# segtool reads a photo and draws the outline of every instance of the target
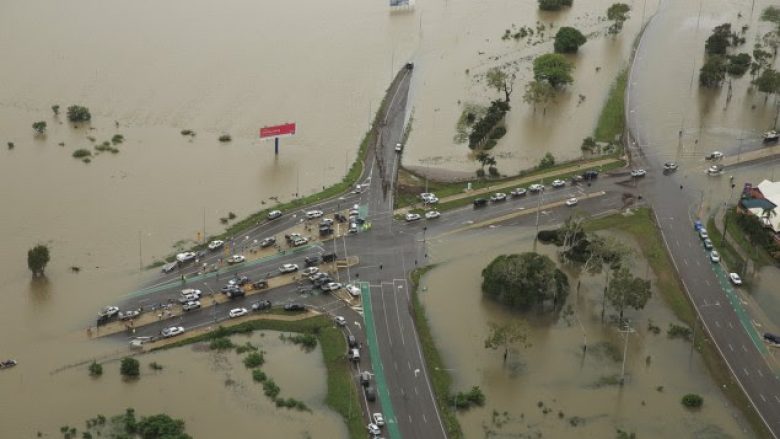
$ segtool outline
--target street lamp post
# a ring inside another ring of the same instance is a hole
[[[627,320],[625,324],[625,329],[618,331],[625,334],[625,341],[624,348],[622,365],[620,382],[621,386],[624,384],[625,368],[627,353],[628,345],[628,341],[630,333],[634,332],[634,328],[631,328],[630,324]]]

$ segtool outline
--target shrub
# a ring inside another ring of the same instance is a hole
[[[537,237],[538,240],[543,243],[553,243],[558,246],[563,245],[563,240],[560,233],[557,229],[555,230],[542,230],[538,232]]]
[[[181,135],[188,136],[195,136],[195,132],[193,130],[189,129],[185,129],[181,131]]]
[[[76,150],[72,153],[72,157],[76,158],[81,159],[81,158],[90,157],[92,154],[90,150],[81,148]]]
[[[500,176],[500,174],[496,166],[492,166],[492,165],[488,167],[488,169],[489,175],[492,177],[496,177]]]
[[[9,150],[12,149],[14,149],[15,145],[14,142],[7,142],[7,146]]]
[[[59,115],[59,113],[60,105],[53,105],[51,108],[55,116]]]
[[[67,114],[68,120],[75,123],[78,122],[86,122],[91,120],[91,114],[88,108],[84,106],[76,105],[72,105],[67,108]]]
[[[549,152],[545,154],[545,155],[541,160],[538,166],[540,170],[549,168],[555,165],[555,161],[554,156],[550,153]]]
[[[263,382],[263,386],[264,394],[268,397],[272,399],[276,399],[280,392],[280,388],[273,380],[269,378]]]
[[[262,370],[258,369],[253,369],[252,372],[252,377],[254,381],[259,382],[263,382],[267,380],[267,376],[266,375]]]
[[[486,173],[484,169],[478,169],[477,168],[476,173],[477,178],[484,178]]]
[[[241,346],[236,347],[236,353],[238,354],[242,354],[249,351],[257,351],[258,347],[254,345],[250,342],[247,342],[243,345],[239,345]]]
[[[90,364],[89,368],[89,372],[90,376],[96,377],[102,375],[103,371],[102,365],[94,361]]]
[[[124,136],[120,134],[116,134],[112,137],[111,141],[114,145],[122,143],[124,140]]]
[[[317,345],[317,338],[312,334],[297,334],[286,336],[284,334],[280,334],[280,339],[284,341],[288,341],[301,346],[307,351],[314,349]]]
[[[243,359],[244,365],[248,368],[253,368],[261,366],[264,362],[264,357],[262,352],[253,352],[248,355]]]
[[[573,0],[538,0],[539,5],[539,9],[547,11],[556,11],[561,9],[564,7],[568,7],[572,6]]]
[[[703,403],[703,399],[700,395],[696,394],[687,394],[682,397],[681,403],[688,408],[697,408],[701,407]]]
[[[667,331],[667,336],[670,338],[682,338],[686,340],[690,340],[692,332],[690,328],[683,326],[670,323],[669,327]]]
[[[224,143],[226,142],[230,142],[232,139],[232,137],[228,134],[224,134],[219,137],[219,141]]]
[[[219,338],[212,339],[209,346],[210,350],[224,350],[231,349],[235,346],[229,338],[223,337],[217,337]]]
[[[139,361],[133,358],[129,357],[125,357],[121,360],[120,373],[122,376],[127,377],[134,378],[139,376],[140,372]]]
[[[47,125],[48,124],[44,121],[37,121],[39,122],[34,122],[32,125],[33,130],[38,134],[42,134],[46,131]]]
[[[587,40],[585,36],[578,30],[576,28],[564,26],[559,29],[555,36],[554,47],[554,51],[558,53],[576,53],[581,45],[585,44]]]
[[[152,370],[162,370],[164,367],[160,364],[155,361],[150,363],[149,366]]]

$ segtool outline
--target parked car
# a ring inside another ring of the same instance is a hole
[[[309,239],[305,237],[295,237],[297,238],[293,239],[291,243],[294,247],[298,247],[304,245],[309,242]]]
[[[229,318],[235,318],[243,316],[248,314],[248,310],[247,309],[242,307],[243,308],[235,308],[230,310],[228,316],[229,314]]]
[[[742,281],[740,276],[736,273],[732,272],[733,273],[729,273],[729,277],[731,281],[734,285],[742,285]]]
[[[311,256],[307,256],[304,260],[305,265],[308,267],[315,267],[315,266],[320,264],[322,261],[321,257],[317,255],[313,255]]]
[[[264,238],[260,243],[260,248],[265,248],[273,245],[277,242],[275,237],[266,237],[268,238]]]
[[[268,288],[268,282],[265,280],[260,280],[253,283],[252,284],[252,289],[258,290]]]
[[[631,171],[631,176],[636,178],[645,176],[647,172],[643,169],[636,169]]]
[[[287,311],[301,311],[305,310],[305,306],[303,304],[295,303],[289,303],[284,305],[284,310]]]
[[[410,222],[416,221],[422,218],[421,217],[419,214],[413,213],[407,213],[405,216],[405,221]]]
[[[211,241],[208,245],[208,249],[213,251],[223,246],[224,245],[224,241],[220,240],[213,240],[215,241]]]
[[[105,306],[98,314],[98,316],[104,318],[110,318],[118,314],[119,310],[120,309],[116,306]]]
[[[348,357],[351,361],[355,362],[359,362],[360,360],[360,354],[359,349],[355,348],[349,349],[348,356]]]
[[[499,193],[495,193],[490,196],[490,201],[493,202],[499,202],[506,201],[507,197],[505,193],[497,192]]]
[[[353,348],[358,346],[358,343],[356,337],[353,335],[349,335],[347,338],[348,347]]]
[[[568,199],[565,201],[566,206],[572,207],[577,205],[578,204],[578,200],[576,197],[573,197]]]
[[[179,267],[179,261],[176,261],[162,265],[161,272],[166,273],[170,273],[174,271],[175,269]]]
[[[337,258],[337,254],[335,253],[327,253],[322,255],[322,260],[327,263],[335,261]]]
[[[357,234],[359,230],[357,223],[353,222],[349,223],[348,232],[350,234]]]
[[[273,210],[269,212],[267,216],[268,220],[273,220],[281,217],[282,216],[282,212],[279,210]]]
[[[241,290],[241,288],[237,285],[232,285],[228,284],[228,285],[223,286],[220,291],[225,294]]]
[[[252,304],[252,310],[255,311],[260,311],[264,310],[269,309],[272,307],[272,303],[267,300],[263,300],[265,301],[259,301]]]
[[[314,219],[323,216],[323,212],[320,210],[312,210],[305,212],[306,217],[309,219]]]
[[[395,147],[395,152],[400,153],[402,152],[403,148],[403,147],[402,143],[397,143]]]
[[[378,413],[373,413],[372,417],[374,422],[373,423],[382,428],[385,424],[384,418],[382,414],[377,412]]]
[[[704,158],[711,160],[719,160],[723,158],[724,156],[724,154],[722,152],[718,151],[714,151]]]
[[[587,170],[589,171],[585,171],[582,175],[583,179],[587,181],[597,179],[599,174],[599,172],[595,170]]]
[[[319,272],[319,268],[315,266],[311,266],[313,267],[308,267],[304,269],[301,271],[302,275],[309,276],[310,276],[318,272]]]
[[[234,255],[228,258],[227,258],[226,262],[229,264],[236,264],[245,262],[246,258],[242,255]]]
[[[242,286],[246,284],[250,283],[250,281],[249,277],[245,276],[236,276],[228,281],[228,285],[231,285]]]
[[[194,260],[197,256],[198,255],[194,252],[188,251],[189,252],[184,252],[176,254],[176,260],[181,263],[185,263]]]
[[[334,291],[339,289],[342,288],[342,284],[337,282],[328,282],[330,283],[323,284],[320,288],[324,291]]]
[[[369,386],[371,378],[371,373],[368,371],[362,371],[359,376],[360,382],[360,384],[364,387],[365,387]]]
[[[361,289],[358,287],[352,284],[348,284],[344,287],[350,295],[355,297],[359,297],[361,294]]]
[[[565,186],[565,182],[564,180],[556,179],[557,180],[553,180],[553,181],[551,184],[553,188],[560,188]]]
[[[228,298],[233,299],[245,296],[246,294],[244,290],[240,288],[236,287],[236,288],[229,291],[226,294]]]
[[[299,268],[297,264],[293,264],[287,263],[288,264],[284,264],[281,266],[279,268],[280,273],[291,273],[297,271],[298,271]]]
[[[665,171],[674,171],[678,169],[678,164],[675,162],[665,162],[663,166]]]
[[[377,435],[381,434],[381,431],[377,425],[373,423],[371,423],[367,426],[369,434],[376,436]]]
[[[188,311],[200,308],[202,306],[201,305],[200,301],[196,300],[194,301],[189,301],[183,304],[182,306],[182,310],[184,311]]]
[[[334,220],[329,218],[324,218],[319,222],[320,227],[325,226],[331,226],[334,224]]]
[[[513,189],[509,194],[513,197],[519,197],[524,196],[527,194],[527,190],[524,188],[521,187]]]
[[[171,327],[165,328],[161,331],[161,335],[165,338],[168,338],[176,336],[184,333],[185,331],[183,327],[179,326],[173,326]]]
[[[528,191],[532,193],[536,193],[540,192],[544,190],[544,186],[542,184],[536,183],[535,184],[531,184],[528,189]]]
[[[365,387],[364,390],[365,395],[366,399],[370,402],[372,402],[376,400],[376,391],[373,386],[368,385],[370,386]]]
[[[708,234],[707,230],[705,228],[701,228],[699,231],[699,235],[701,239],[706,239],[709,237]]]
[[[712,250],[710,253],[710,257],[711,261],[716,263],[720,261],[720,257],[718,252],[716,250]]]
[[[439,212],[435,210],[430,210],[425,213],[425,218],[428,219],[435,219],[440,217],[441,216],[440,212]]]
[[[478,198],[473,200],[473,204],[474,208],[478,208],[482,207],[487,206],[488,200],[484,198]]]
[[[140,310],[129,310],[127,311],[120,311],[118,314],[118,318],[121,320],[131,320],[139,316],[140,314]]]
[[[346,324],[346,319],[342,316],[337,316],[334,318],[334,322],[339,326],[345,326]]]
[[[763,339],[767,342],[775,346],[776,346],[780,345],[780,336],[768,332],[763,334]]]
[[[713,245],[712,241],[708,238],[707,238],[705,239],[704,239],[703,243],[706,250],[711,250],[713,249]]]
[[[711,165],[707,170],[708,175],[712,176],[716,176],[721,174],[722,173],[724,168],[723,165]]]
[[[439,202],[439,198],[434,195],[423,199],[423,203],[426,204],[436,204]]]
[[[763,134],[763,141],[769,143],[767,142],[772,142],[776,141],[780,139],[780,135],[779,131],[771,130],[764,133]]]
[[[183,305],[189,302],[195,301],[199,300],[200,296],[199,295],[191,294],[184,294],[186,295],[182,295],[179,299],[179,303]]]

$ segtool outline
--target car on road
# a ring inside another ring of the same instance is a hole
[[[313,267],[308,267],[306,268],[301,271],[302,275],[309,276],[319,272],[319,268],[315,266],[311,266]]]
[[[780,139],[780,135],[779,131],[771,130],[764,133],[763,134],[763,141],[769,143],[767,142],[772,142],[776,141]]]
[[[118,314],[120,309],[116,306],[105,306],[98,314],[98,316],[102,318],[110,318]]]
[[[763,339],[767,342],[774,346],[780,346],[780,336],[776,335],[777,334],[769,333],[768,332],[763,334]]]
[[[647,172],[643,169],[635,169],[631,171],[631,177],[635,177],[636,178],[645,176]]]
[[[399,153],[403,151],[403,147],[402,143],[397,143],[394,149],[396,150],[394,151]]]
[[[131,320],[139,316],[141,312],[139,311],[141,310],[130,310],[126,311],[120,311],[118,314],[118,318],[121,320]]]
[[[327,226],[331,226],[334,224],[334,220],[330,218],[324,218],[320,221],[319,225],[320,227]]]
[[[371,423],[367,426],[369,434],[373,435],[377,435],[381,434],[381,430],[380,430],[379,426],[374,423]]]
[[[256,290],[268,288],[268,282],[265,280],[258,280],[260,281],[253,282],[251,286],[252,286],[252,289],[256,289]]]
[[[178,269],[179,265],[178,261],[173,262],[162,265],[161,272],[165,273],[167,274],[173,272],[177,267]]]
[[[319,210],[311,210],[306,212],[305,213],[305,214],[308,219],[312,219],[319,218],[323,216],[323,211]]]
[[[368,371],[363,370],[359,375],[360,383],[363,387],[365,387],[369,386],[371,379],[371,373]]]
[[[310,275],[309,275],[308,279],[312,282],[313,282],[324,277],[326,277],[329,275],[325,272],[322,272],[318,271],[314,273]]]
[[[359,230],[357,223],[353,222],[350,222],[348,229],[348,233],[351,234],[357,234]]]
[[[346,324],[346,319],[342,316],[337,316],[334,318],[334,322],[339,326],[345,326]]]
[[[330,282],[322,285],[321,288],[324,291],[334,291],[339,289],[342,288],[342,284],[337,282]]]
[[[598,178],[599,172],[595,170],[587,170],[589,171],[585,171],[582,175],[583,179],[587,181],[593,180]]]
[[[714,151],[712,152],[704,158],[708,160],[719,160],[723,158],[724,156],[724,154],[722,152],[718,151]]]
[[[713,249],[713,245],[712,241],[708,238],[707,238],[703,240],[703,243],[706,250],[711,250]]]
[[[231,285],[242,286],[247,284],[251,282],[250,281],[249,277],[245,276],[237,276],[232,278],[228,281],[228,285]]]
[[[497,192],[499,193],[495,193],[490,196],[490,201],[493,202],[501,202],[506,201],[507,197],[505,193]]]
[[[242,308],[235,308],[230,310],[228,314],[229,318],[235,318],[243,316],[248,314],[248,310],[246,308],[240,307]]]
[[[374,422],[373,423],[380,427],[382,427],[385,425],[385,421],[383,416],[382,413],[376,412],[378,413],[373,413],[372,417]]]
[[[665,171],[674,171],[678,169],[678,164],[675,162],[665,162],[663,166]]]
[[[274,237],[265,237],[260,243],[260,247],[262,248],[266,248],[275,244],[276,242],[276,238]]]
[[[540,192],[544,190],[544,186],[542,184],[536,183],[535,184],[531,184],[528,189],[528,191],[532,193],[536,193]]]
[[[200,299],[200,295],[192,294],[182,294],[179,299],[179,303],[184,304],[185,304],[192,301],[196,301]]]
[[[709,256],[711,261],[716,263],[720,261],[720,257],[719,253],[715,250],[712,250]]]
[[[211,241],[208,245],[208,249],[212,251],[217,249],[223,246],[224,245],[224,241],[220,240],[213,240],[215,241]]]
[[[566,206],[572,207],[577,205],[578,204],[578,200],[576,197],[573,197],[568,199],[565,201]]]
[[[477,198],[473,200],[473,204],[474,208],[478,208],[482,207],[487,206],[488,200],[484,198]]]
[[[231,299],[233,299],[245,296],[246,294],[244,290],[238,287],[234,287],[234,288],[226,292],[226,296]]]
[[[527,190],[525,188],[519,187],[518,187],[509,192],[512,197],[519,197],[524,196],[527,194]]]
[[[287,311],[301,311],[305,310],[305,306],[303,304],[295,303],[289,303],[284,305],[284,310]]]
[[[351,284],[346,284],[345,288],[350,295],[355,297],[359,297],[361,294],[361,289],[355,285]]]
[[[742,281],[740,276],[736,273],[732,272],[733,273],[729,273],[729,277],[731,281],[734,285],[742,285]]]
[[[252,310],[255,311],[260,311],[264,310],[269,309],[272,307],[272,303],[268,300],[263,300],[265,301],[259,301],[252,304]]]
[[[565,186],[565,182],[564,180],[556,179],[557,180],[553,180],[553,181],[551,184],[553,188],[560,188]]]
[[[313,256],[309,256],[305,257],[304,262],[307,267],[313,267],[318,265],[322,262],[322,258],[320,256],[316,255],[311,255]]]
[[[280,218],[282,216],[282,212],[279,210],[273,210],[269,212],[267,216],[268,220],[272,220]]]
[[[366,399],[370,402],[372,402],[376,400],[376,391],[374,387],[369,385],[364,388],[364,391]]]
[[[181,326],[171,326],[173,327],[169,327],[162,329],[161,334],[164,338],[168,338],[176,336],[184,333],[185,331],[183,327]]]
[[[435,219],[440,217],[441,216],[440,212],[439,212],[435,210],[430,210],[425,213],[425,218],[428,219]]]
[[[699,231],[699,235],[701,239],[707,239],[709,236],[707,231],[705,228],[701,228]]]
[[[198,255],[194,252],[188,251],[189,252],[184,252],[176,254],[176,260],[181,263],[185,263],[194,260],[197,256]]]
[[[355,362],[359,362],[360,360],[360,354],[359,349],[355,348],[349,349],[348,356],[348,357],[351,361]]]
[[[297,271],[298,271],[299,268],[297,264],[286,263],[279,267],[280,274],[281,273],[291,273]]]
[[[405,221],[410,222],[416,221],[421,219],[421,217],[419,214],[415,213],[407,213],[405,216]]]
[[[189,301],[183,304],[182,306],[182,310],[184,311],[188,311],[200,308],[202,306],[201,305],[200,301],[196,300],[194,301]]]
[[[246,258],[242,255],[234,255],[230,257],[225,261],[229,264],[236,264],[245,262]]]
[[[241,289],[238,285],[232,284],[228,284],[224,286],[223,286],[220,291],[223,293],[228,293],[232,291],[241,290]]]
[[[355,336],[353,335],[348,335],[347,338],[348,347],[353,348],[358,346],[358,342]]]

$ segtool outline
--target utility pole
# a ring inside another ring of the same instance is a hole
[[[544,193],[543,177],[540,181],[541,188],[538,199],[536,215],[535,229],[536,231],[534,238],[534,242],[533,246],[535,252],[538,240],[539,226],[540,213],[542,200]]]
[[[204,205],[203,210],[203,241],[205,244],[206,240],[206,208]]]
[[[624,384],[625,368],[627,353],[628,345],[628,341],[630,333],[634,332],[634,328],[631,328],[630,324],[627,320],[625,324],[625,329],[618,332],[623,332],[625,335],[625,341],[624,348],[622,365],[620,382],[621,386]]]
[[[140,230],[138,231],[139,247],[139,272],[143,271],[142,254],[142,234]]]

